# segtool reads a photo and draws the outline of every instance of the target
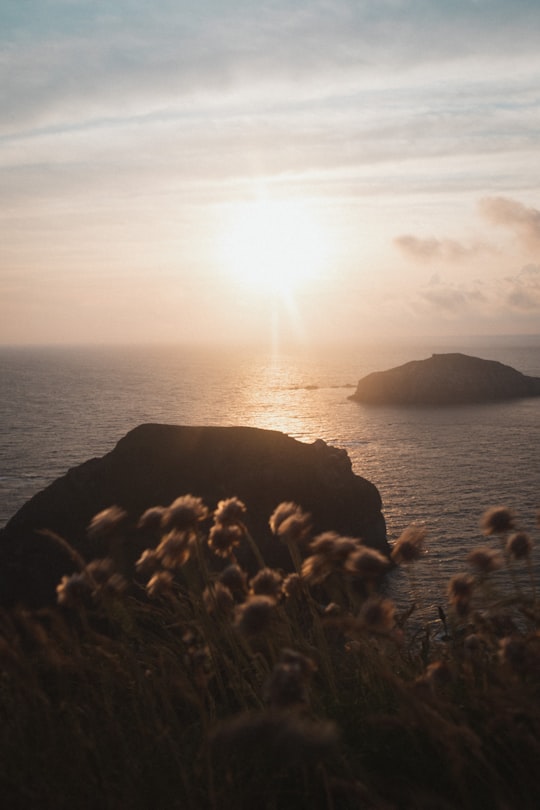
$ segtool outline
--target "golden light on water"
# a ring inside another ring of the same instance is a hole
[[[331,251],[331,240],[329,234],[305,202],[261,199],[253,202],[235,205],[229,209],[223,223],[218,260],[225,272],[244,286],[260,293],[273,293],[286,296],[316,279],[328,268]]]

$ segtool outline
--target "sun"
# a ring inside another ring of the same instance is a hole
[[[228,274],[234,277],[242,284],[260,292],[289,294],[319,276],[327,264],[329,253],[329,240],[321,225],[311,212],[309,206],[302,202],[265,199],[236,205],[229,209],[225,222],[219,248],[220,262]]]

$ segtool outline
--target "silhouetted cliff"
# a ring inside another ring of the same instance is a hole
[[[419,361],[413,361],[386,371],[372,373],[361,379],[355,392],[349,399],[370,404],[417,405],[451,405],[494,401],[535,396],[540,396],[540,378],[529,377],[510,367],[499,362],[486,360],[458,353],[433,354],[431,358]]]
[[[112,505],[117,505],[128,511],[132,530],[143,511],[154,505],[167,505],[179,495],[190,494],[201,497],[212,510],[220,499],[236,496],[245,502],[248,510],[247,524],[262,550],[268,565],[291,567],[287,550],[269,533],[268,518],[281,501],[293,501],[312,514],[316,533],[328,529],[364,539],[367,544],[387,553],[386,533],[379,492],[372,483],[354,474],[347,453],[318,441],[306,445],[279,432],[243,427],[195,427],[146,424],[132,430],[104,457],[91,460],[71,470],[35,496],[18,511],[0,535],[0,604],[21,599],[39,604],[53,597],[55,586],[63,574],[74,570],[68,550],[48,534],[38,533],[45,528],[64,538],[85,557],[99,556],[99,551],[88,544],[85,531],[93,515]],[[141,552],[134,546],[133,556]]]

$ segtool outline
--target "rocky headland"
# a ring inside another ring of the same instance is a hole
[[[528,397],[540,396],[540,378],[527,376],[516,370],[499,362],[482,359],[459,353],[434,354],[428,359],[415,361],[384,371],[371,373],[359,381],[355,393],[348,398],[362,403],[378,405],[402,405],[441,406],[491,402]]]
[[[140,515],[149,507],[170,504],[178,495],[191,494],[199,497],[213,510],[219,500],[234,496],[244,501],[248,512],[246,523],[261,549],[268,565],[289,568],[291,564],[287,549],[269,532],[268,519],[277,505],[284,501],[294,501],[313,516],[314,533],[332,529],[342,534],[360,537],[368,545],[388,554],[385,524],[381,509],[381,498],[374,484],[354,474],[348,454],[319,440],[311,444],[302,443],[280,432],[244,427],[204,427],[145,424],[131,430],[105,457],[92,459],[72,469],[36,495],[19,510],[0,533],[0,604],[45,604],[54,598],[56,586],[62,576],[76,570],[71,548],[88,560],[105,554],[88,540],[86,529],[93,515],[115,504],[127,511],[126,546],[132,561],[141,553],[140,539],[135,528]]]

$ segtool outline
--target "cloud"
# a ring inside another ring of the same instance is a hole
[[[466,287],[454,285],[442,282],[436,273],[430,279],[428,285],[419,292],[419,297],[422,302],[441,314],[452,316],[464,314],[472,306],[478,306],[486,303],[486,297],[479,286]]]
[[[118,0],[103,10],[102,4],[26,1],[1,20],[0,103],[6,129],[62,121],[167,107],[173,104],[191,102],[194,96],[210,96],[219,104],[239,88],[249,88],[253,99],[276,84],[296,99],[300,93],[327,96],[330,88],[344,96],[380,86],[380,80],[391,78],[393,86],[401,85],[403,75],[427,65],[454,66],[462,73],[461,60],[479,62],[479,77],[485,77],[487,60],[495,82],[508,75],[503,60],[511,42],[520,42],[520,54],[512,53],[513,66],[522,58],[527,64],[529,76],[532,58],[538,63],[537,37],[540,9],[532,2],[491,0],[489,16],[481,4],[457,2],[445,15],[436,3],[381,0],[377,4],[350,0],[253,2],[249,0],[207,0],[197,3],[187,0],[180,4],[164,0],[152,4],[138,0]],[[502,60],[499,71],[493,65]]]
[[[479,206],[482,213],[488,220],[497,225],[501,225],[510,229],[525,247],[531,250],[540,250],[540,209],[530,208],[515,200],[502,197],[491,197],[481,200]]]
[[[470,258],[489,249],[484,244],[476,244],[468,246],[456,240],[446,238],[442,239],[434,238],[421,238],[408,234],[396,237],[393,242],[406,255],[416,260],[425,261],[441,260],[454,262]]]
[[[537,310],[540,314],[540,265],[526,265],[517,276],[505,279],[506,292],[505,297],[505,303],[511,308],[518,311],[530,312]]]

